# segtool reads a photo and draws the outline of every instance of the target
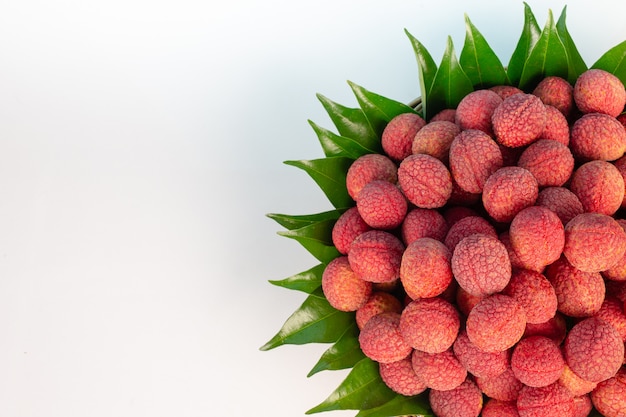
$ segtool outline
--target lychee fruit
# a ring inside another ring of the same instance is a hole
[[[415,300],[408,304],[401,313],[400,327],[400,331],[406,342],[415,349],[428,353],[440,353],[450,348],[456,339],[460,328],[460,320],[459,313],[453,305],[443,299],[436,297],[423,299]]]
[[[574,105],[574,99],[573,95],[574,88],[568,81],[563,78],[556,76],[547,76],[540,81],[533,91],[533,94],[540,98],[544,104],[553,106],[559,110],[565,117],[569,116]]]
[[[614,75],[604,70],[598,69],[589,69],[581,74],[575,82],[573,95],[575,103],[579,110],[584,113],[590,113],[594,112],[603,113],[615,117],[619,115],[623,110],[626,102],[626,91],[620,79]]]
[[[390,312],[401,313],[404,307],[400,300],[395,296],[393,294],[382,291],[374,291],[370,296],[364,305],[357,310],[355,317],[358,328],[362,329],[369,319],[374,316],[383,312]]]
[[[463,131],[455,137],[450,148],[449,158],[450,170],[455,181],[462,190],[471,193],[481,193],[487,178],[497,170],[503,166],[503,161],[502,154],[498,145],[490,136],[482,131],[473,129]]]
[[[428,353],[418,350],[414,350],[412,356],[412,365],[415,372],[419,379],[429,388],[436,390],[447,391],[455,388],[462,384],[468,374],[466,370],[454,355],[451,349],[445,351],[438,353]]]
[[[363,219],[359,213],[355,205],[342,213],[335,223],[332,230],[331,237],[333,244],[340,253],[344,255],[348,253],[350,246],[356,237],[361,234],[372,229]]]
[[[585,380],[598,383],[614,376],[618,372],[624,361],[624,343],[617,331],[611,325],[600,319],[591,316],[575,324],[568,333],[564,343],[564,352],[566,363],[575,374]]]
[[[521,338],[524,333],[526,325],[526,317],[523,309],[516,300],[511,297],[500,294],[496,294],[483,298],[470,312],[466,321],[466,332],[471,342],[480,349],[489,352],[494,352],[506,350],[515,345]]]
[[[416,134],[426,123],[422,117],[415,113],[402,113],[392,118],[385,127],[381,136],[381,144],[384,151],[390,158],[396,161],[401,161],[412,153],[412,143]]]
[[[517,300],[525,311],[527,322],[536,324],[543,323],[554,317],[558,305],[556,293],[550,281],[542,274],[535,271],[522,269],[514,272],[509,283],[502,293],[511,297]]]
[[[478,417],[481,411],[483,403],[483,397],[481,392],[473,381],[468,378],[460,385],[452,390],[442,391],[434,389],[429,392],[429,401],[432,409],[437,417]]]
[[[366,184],[374,180],[384,180],[393,183],[397,183],[397,166],[391,159],[386,156],[379,154],[366,154],[356,159],[350,166],[347,172],[346,179],[346,184],[347,190],[352,199],[356,201],[358,194]]]
[[[519,417],[519,413],[517,412],[517,408],[516,403],[512,402],[506,402],[493,399],[489,399],[485,404],[482,410],[481,415],[483,417]]]
[[[379,364],[379,371],[381,378],[386,385],[396,393],[407,396],[412,396],[417,395],[425,391],[427,388],[416,375],[414,369],[413,371],[411,356],[408,356],[407,358],[394,362]]]
[[[381,283],[390,282],[399,278],[402,255],[405,248],[403,243],[394,235],[388,232],[380,230],[370,230],[359,235],[353,242],[348,253],[348,259],[352,268],[359,277],[364,280],[375,283]]]
[[[407,246],[419,238],[429,237],[443,242],[448,231],[449,227],[443,215],[434,209],[412,208],[407,214],[401,226],[401,233],[403,241]]]
[[[503,100],[502,104],[495,109],[492,116],[492,124],[496,139],[502,145],[513,148],[527,145],[537,140],[543,131],[546,123],[546,113],[545,106],[539,97],[531,94],[515,94]]]
[[[480,234],[473,234],[460,241],[455,248],[451,260],[451,267],[453,275],[460,287],[471,294],[477,296],[485,296],[502,291],[510,281],[512,271],[508,253],[505,246],[496,238],[488,235]]]
[[[366,303],[372,291],[372,284],[359,278],[354,272],[350,266],[347,256],[341,256],[332,260],[326,267],[322,275],[322,289],[324,294],[331,306],[340,311],[355,311]]]
[[[575,217],[565,225],[565,244],[563,248],[563,253],[567,259],[574,267],[586,272],[599,272],[611,268],[619,262],[626,251],[626,233],[615,219],[610,216],[599,213],[584,213]]]
[[[413,349],[406,343],[399,330],[400,314],[393,312],[384,312],[373,317],[367,322],[359,334],[358,338],[360,347],[362,351],[366,356],[374,361],[381,363],[395,362],[403,359],[411,355]]]
[[[591,398],[594,406],[604,417],[621,417],[626,416],[626,368],[622,367],[615,376],[598,384],[591,394]]]
[[[457,244],[466,237],[476,234],[482,234],[497,238],[497,233],[495,227],[486,219],[475,212],[454,222],[449,229],[444,240],[444,243],[449,250],[453,252]]]
[[[588,161],[595,160],[613,161],[623,156],[626,149],[626,131],[623,125],[617,121],[614,117],[600,113],[590,113],[584,115],[575,121],[571,129],[570,138],[570,147],[574,156],[580,160]]]
[[[440,160],[446,164],[448,160],[449,150],[452,142],[456,136],[462,131],[455,123],[447,121],[431,121],[418,131],[413,140],[412,149],[412,154],[428,154]]]
[[[542,417],[571,416],[574,410],[574,398],[570,392],[564,387],[558,383],[554,383],[544,387],[536,387],[524,386],[520,391],[517,401],[517,406],[520,417]]]
[[[482,196],[483,205],[489,215],[497,222],[509,223],[519,211],[534,204],[538,196],[539,189],[537,180],[533,174],[526,168],[510,166],[501,168],[491,175],[485,183]]]
[[[583,206],[585,212],[594,213],[599,213],[611,216],[616,213],[621,206],[624,199],[624,180],[618,169],[612,164],[608,162],[599,160],[595,160],[582,164],[573,174],[569,188],[578,198]]]
[[[584,212],[583,206],[578,197],[567,188],[565,187],[546,187],[540,191],[535,204],[539,206],[543,206],[554,212],[559,218],[564,225],[576,216]]]
[[[520,381],[517,378],[509,366],[503,373],[494,377],[476,377],[477,384],[483,393],[490,398],[499,400],[500,401],[516,401],[524,384]]]
[[[453,351],[456,357],[467,370],[469,372],[476,377],[488,378],[497,376],[506,371],[509,365],[509,355],[508,351],[490,352],[483,351],[471,343],[466,333],[463,329],[459,333],[453,345]]]
[[[373,228],[384,230],[394,229],[402,223],[406,215],[408,208],[408,204],[404,195],[395,184],[381,180],[374,180],[364,186],[357,196],[357,208],[362,218],[367,224]]]
[[[401,258],[400,273],[400,279],[408,296],[413,299],[429,297],[434,297],[443,293],[453,280],[453,274],[451,266],[451,253],[443,243],[431,238],[420,238],[408,245]]]
[[[487,89],[473,91],[462,98],[457,107],[455,117],[456,124],[463,130],[476,129],[484,132],[491,136],[493,135],[491,123],[491,118],[494,111],[504,100],[495,92]]]
[[[557,344],[549,338],[542,336],[531,336],[520,340],[514,348],[511,357],[511,368],[514,374],[523,384],[534,387],[541,387],[549,385],[559,380],[565,366],[565,362]]]
[[[398,169],[398,184],[408,200],[416,206],[423,208],[436,208],[444,206],[450,197],[452,192],[452,178],[450,172],[444,163],[437,159],[429,155],[421,154],[413,154],[402,160]]]
[[[517,163],[518,166],[527,170],[533,175],[540,187],[561,186],[566,183],[572,174],[574,169],[574,158],[571,152],[567,146],[554,140],[540,139],[527,147],[520,156]]]

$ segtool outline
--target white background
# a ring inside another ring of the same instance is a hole
[[[268,1],[211,2],[186,0],[34,1],[0,2],[0,415],[11,417],[241,416],[296,417],[323,400],[345,376],[345,372],[328,372],[305,378],[327,345],[284,346],[268,352],[258,351],[304,299],[304,295],[272,286],[266,281],[288,277],[318,263],[294,241],[276,235],[280,228],[265,213],[311,214],[331,207],[306,173],[281,163],[288,159],[314,159],[323,155],[308,120],[333,128],[315,94],[320,93],[342,105],[357,106],[346,80],[405,103],[419,95],[417,66],[405,28],[423,43],[438,62],[449,34],[461,52],[465,11],[505,63],[509,59],[522,28],[522,1],[409,1],[321,0],[316,2]],[[588,65],[626,37],[623,20],[625,8],[615,1],[568,1],[568,26]],[[557,19],[565,2],[529,0],[541,27],[551,7]],[[355,412],[332,412],[337,416],[351,416]]]

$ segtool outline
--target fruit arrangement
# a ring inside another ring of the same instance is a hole
[[[300,242],[320,263],[316,267],[271,284],[306,293],[307,297],[262,351],[286,344],[331,343],[308,376],[324,370],[351,369],[345,379],[328,397],[306,414],[337,410],[357,410],[356,417],[427,416],[449,417],[506,416],[537,417],[626,416],[626,127],[626,65],[626,41],[608,50],[589,68],[580,55],[566,27],[566,8],[555,22],[551,10],[544,28],[539,27],[530,7],[524,3],[524,29],[508,63],[505,67],[466,15],[466,39],[458,60],[450,38],[439,66],[417,39],[407,32],[417,58],[422,96],[413,103],[403,104],[349,83],[360,106],[352,109],[318,95],[337,130],[337,134],[310,122],[326,155],[323,159],[285,162],[306,171],[327,196],[334,210],[310,215],[268,214],[287,230],[279,233]]]

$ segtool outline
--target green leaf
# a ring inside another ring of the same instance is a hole
[[[449,108],[456,108],[461,99],[474,90],[472,82],[465,73],[457,60],[453,45],[452,38],[448,37],[447,45],[440,65],[438,69],[430,91],[428,95],[426,107],[426,117],[428,119],[441,110]]]
[[[351,88],[355,95],[360,106],[373,129],[380,138],[384,129],[391,119],[400,114],[407,113],[416,113],[413,109],[405,104],[390,99],[374,93],[352,82],[348,81]]]
[[[278,232],[279,235],[297,240],[312,255],[317,259],[323,263],[328,263],[337,257],[341,255],[332,242],[332,229],[336,220],[335,219],[321,221],[296,229]]]
[[[299,168],[305,170],[318,185],[335,208],[344,208],[354,206],[354,202],[347,191],[346,184],[347,172],[354,159],[343,157],[328,157],[328,158],[309,160],[285,161],[285,164],[294,166]]]
[[[547,76],[558,76],[567,79],[568,75],[568,56],[564,45],[557,31],[551,10],[548,13],[548,19],[540,37],[527,59],[519,83],[519,88],[526,91],[532,91],[541,79]]]
[[[410,396],[397,395],[388,402],[376,408],[365,410],[361,410],[355,417],[399,417],[411,415],[417,415],[425,417],[434,416],[429,404],[428,398],[426,393],[415,396]]]
[[[319,213],[306,215],[291,215],[272,213],[267,214],[266,216],[274,220],[282,226],[290,230],[296,229],[327,220],[337,220],[345,210],[341,209],[334,210]]]
[[[323,272],[326,266],[325,264],[319,264],[319,265],[295,275],[281,280],[268,280],[271,284],[291,290],[301,291],[310,294],[319,289],[321,285]]]
[[[320,94],[316,94],[337,129],[340,135],[350,138],[356,141],[366,148],[373,149],[379,154],[382,150],[379,137],[371,127],[363,111],[359,108],[350,108],[334,102]]]
[[[626,41],[623,41],[603,54],[591,67],[595,69],[601,69],[613,74],[621,80],[623,84],[626,84]]]
[[[344,156],[352,159],[356,159],[361,156],[366,154],[377,153],[377,149],[368,149],[356,140],[343,136],[338,135],[331,131],[321,127],[313,122],[309,120],[309,123],[314,130],[323,149],[325,156],[329,157],[336,156]]]
[[[529,56],[531,51],[541,35],[541,30],[531,9],[527,3],[524,3],[524,24],[522,33],[515,48],[507,67],[507,74],[510,81],[514,86],[518,86],[523,72],[526,61]]]
[[[572,86],[580,75],[587,70],[587,66],[579,52],[566,26],[566,12],[567,6],[565,6],[557,22],[556,27],[559,35],[566,49],[568,60],[568,80]]]
[[[311,414],[325,411],[340,410],[361,410],[377,407],[391,400],[396,395],[393,391],[387,387],[380,377],[378,364],[367,357],[358,362],[337,389],[325,400],[315,407],[307,411],[306,414]]]
[[[469,78],[476,89],[480,89],[498,85],[504,85],[509,83],[506,72],[500,60],[482,35],[472,23],[467,14],[465,15],[466,29],[465,43],[459,58],[460,65]]]
[[[354,323],[354,313],[341,312],[332,307],[326,299],[313,294],[308,296],[301,306],[288,318],[280,330],[273,338],[260,348],[263,352],[277,347],[286,344],[300,345],[310,343],[334,343],[344,334],[346,329]]]
[[[422,102],[422,117],[426,114],[427,109],[426,105],[426,101],[437,72],[437,65],[428,51],[421,43],[406,30],[405,31],[406,35],[409,37],[416,56],[418,67],[420,87]]]
[[[338,341],[325,352],[317,363],[309,373],[309,377],[323,370],[336,370],[350,368],[366,357],[361,350],[358,339],[359,331],[358,327],[355,322],[342,336]]]

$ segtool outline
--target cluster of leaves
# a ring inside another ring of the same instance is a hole
[[[321,289],[321,279],[325,266],[340,254],[333,245],[331,237],[333,224],[343,212],[354,204],[347,191],[345,181],[348,168],[354,160],[365,154],[382,152],[380,138],[385,125],[399,113],[416,112],[427,120],[443,108],[455,108],[461,99],[471,91],[496,85],[514,85],[529,93],[542,78],[552,75],[563,77],[572,83],[588,68],[578,51],[566,27],[566,7],[555,23],[551,10],[544,28],[540,28],[530,7],[524,3],[524,22],[522,34],[506,67],[502,63],[485,39],[465,15],[466,38],[458,60],[450,37],[440,64],[436,64],[424,46],[407,31],[417,59],[422,97],[414,106],[401,103],[369,91],[349,81],[359,108],[346,107],[318,94],[319,99],[337,130],[337,134],[310,121],[325,154],[322,159],[289,161],[284,163],[304,170],[319,186],[335,209],[330,211],[308,215],[268,214],[286,230],[278,233],[297,241],[320,262],[317,266],[285,279],[269,282],[284,288],[303,292],[308,295],[304,302],[286,321],[278,333],[260,349],[266,351],[285,344],[332,343],[311,370],[308,377],[324,370],[351,369],[344,381],[320,404],[309,410],[307,414],[335,410],[358,410],[356,417],[382,417],[432,414],[425,394],[413,397],[398,395],[386,387],[379,374],[377,364],[366,357],[359,348],[358,333],[354,313],[340,312],[330,306]],[[626,40],[608,51],[590,68],[600,68],[614,74],[626,84]]]

